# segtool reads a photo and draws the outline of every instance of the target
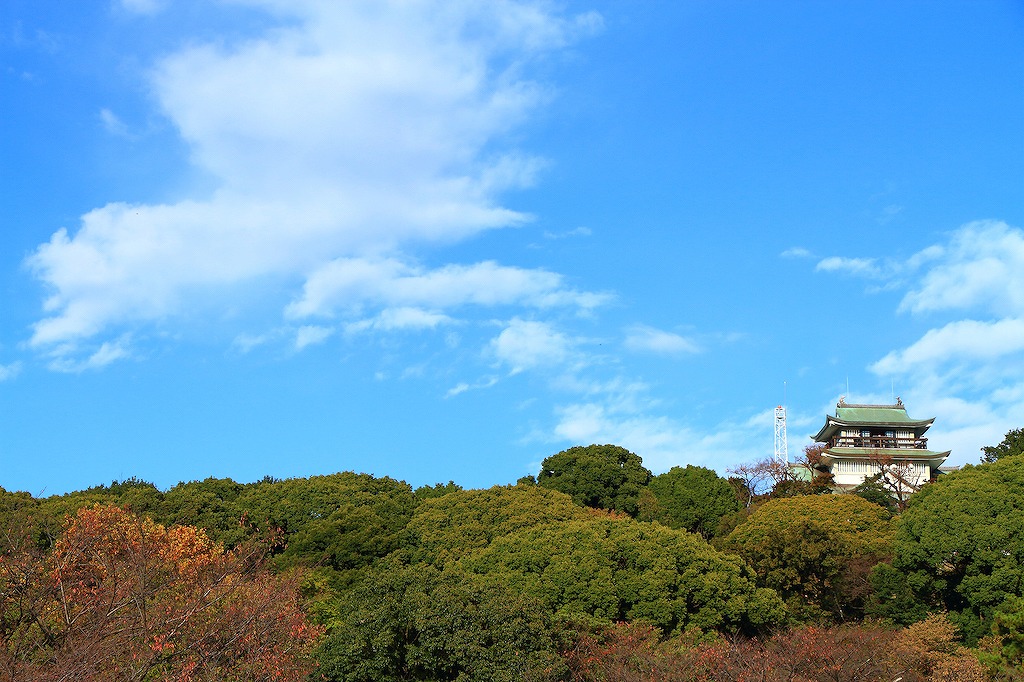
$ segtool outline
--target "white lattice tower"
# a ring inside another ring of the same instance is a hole
[[[777,406],[775,410],[775,422],[774,451],[775,459],[780,462],[788,462],[788,452],[786,422],[786,409],[782,406]]]

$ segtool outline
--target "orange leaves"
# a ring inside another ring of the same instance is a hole
[[[71,516],[49,555],[25,558],[24,552],[8,552],[3,562],[19,561],[42,565],[30,587],[41,607],[0,628],[3,663],[26,679],[47,679],[51,676],[100,680],[178,680],[251,679],[300,680],[310,670],[308,652],[321,632],[308,624],[298,602],[297,576],[284,579],[269,574],[262,565],[266,553],[263,545],[246,545],[229,552],[210,540],[204,531],[188,526],[167,528],[118,507],[96,505]],[[17,633],[27,630],[40,632],[27,647]]]
[[[680,682],[865,682],[900,679],[906,682],[984,682],[984,672],[974,655],[955,641],[955,629],[941,616],[937,615],[899,632],[870,626],[800,627],[762,639],[735,638],[703,643],[688,642],[681,638],[660,642],[655,631],[640,624],[618,624],[600,630],[577,633],[574,647],[564,654],[574,682],[594,682],[612,680],[651,682],[671,679]]]

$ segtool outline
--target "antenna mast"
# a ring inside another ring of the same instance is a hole
[[[781,405],[775,408],[774,449],[774,455],[777,462],[784,463],[788,463],[788,452],[786,422],[786,408]]]

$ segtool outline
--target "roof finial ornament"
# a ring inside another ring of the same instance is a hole
[[[902,407],[904,406],[900,397],[898,395],[896,399],[896,404],[897,406]]]
[[[841,395],[839,398],[838,405],[843,406],[841,405],[845,405],[845,395]]]

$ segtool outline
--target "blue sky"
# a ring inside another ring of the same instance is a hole
[[[64,2],[7,0],[0,11],[0,292],[0,486],[48,495],[137,475],[162,487],[215,475],[245,481],[355,470],[427,484],[451,479],[469,488],[510,482],[537,470],[541,459],[571,445],[612,442],[632,449],[656,472],[687,463],[725,469],[773,452],[773,407],[787,402],[791,453],[804,447],[842,394],[851,402],[887,402],[900,395],[914,418],[936,417],[930,445],[953,450],[950,464],[970,463],[1024,418],[1024,7],[1018,2],[333,2],[290,0]]]

